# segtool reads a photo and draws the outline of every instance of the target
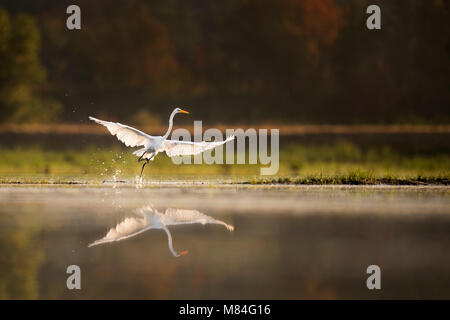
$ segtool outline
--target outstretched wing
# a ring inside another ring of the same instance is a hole
[[[142,146],[148,147],[153,140],[158,138],[151,136],[132,127],[124,125],[119,123],[111,122],[100,120],[90,116],[89,119],[95,121],[95,122],[104,126],[108,129],[111,134],[116,136],[119,140],[129,147]]]
[[[165,140],[162,144],[163,149],[169,157],[183,155],[195,155],[224,144],[229,141],[233,140],[235,138],[233,134],[224,141],[206,142],[205,141],[199,142],[184,141],[172,140]]]
[[[230,231],[234,231],[234,226],[228,224],[220,220],[215,219],[197,210],[180,209],[168,208],[162,216],[162,220],[163,224],[167,226],[171,225],[190,224],[198,224],[196,223],[205,224],[219,224],[224,226]]]
[[[88,247],[90,247],[101,244],[106,243],[123,240],[132,237],[145,231],[151,228],[152,226],[148,221],[146,217],[142,218],[127,218],[120,223],[115,227],[111,228],[106,235],[106,236],[89,244]]]

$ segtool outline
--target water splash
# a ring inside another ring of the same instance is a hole
[[[121,170],[120,169],[116,169],[113,175],[113,181],[116,182],[117,182],[118,178],[118,177],[121,173]]]
[[[139,176],[137,176],[136,175],[135,180],[136,189],[138,189],[142,188],[143,184],[143,178]]]

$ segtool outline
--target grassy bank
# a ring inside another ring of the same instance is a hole
[[[215,178],[228,179],[232,182],[242,182],[256,184],[280,183],[285,184],[441,184],[448,185],[450,176],[450,155],[446,153],[418,154],[404,154],[385,146],[379,147],[362,148],[349,142],[342,141],[334,144],[316,146],[297,144],[289,145],[280,150],[280,161],[279,170],[276,176],[260,176],[260,168],[265,165],[228,165],[224,164],[204,165],[176,165],[163,153],[145,169],[145,178],[151,180],[178,179],[198,180]],[[77,149],[64,148],[59,151],[37,147],[0,148],[0,182],[4,183],[33,181],[43,183],[47,181],[72,182],[96,179],[102,181],[133,180],[139,173],[140,167],[130,149],[115,147],[110,149],[88,146]]]
[[[390,185],[450,185],[450,181],[449,177],[444,175],[442,176],[393,176],[391,175],[377,176],[369,172],[354,171],[347,174],[325,175],[294,176],[269,178],[253,178],[244,183],[251,184],[283,184],[306,185],[377,185],[381,184]]]

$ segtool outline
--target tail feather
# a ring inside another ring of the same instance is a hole
[[[143,156],[142,157],[143,159],[154,160],[154,156],[157,155],[153,152],[147,152],[149,151],[145,148],[141,148],[143,149],[139,149],[133,152],[133,154],[139,157]]]
[[[143,149],[139,149],[133,152],[133,154],[139,157],[140,157],[145,153],[146,149],[147,148],[141,148]]]

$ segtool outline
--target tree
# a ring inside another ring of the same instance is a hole
[[[61,106],[56,101],[49,99],[43,99],[43,95],[46,84],[46,73],[40,61],[39,55],[40,43],[40,32],[34,19],[30,16],[26,14],[19,14],[12,18],[7,11],[0,7],[0,107],[1,105],[0,118],[0,122],[43,122],[55,119]]]

